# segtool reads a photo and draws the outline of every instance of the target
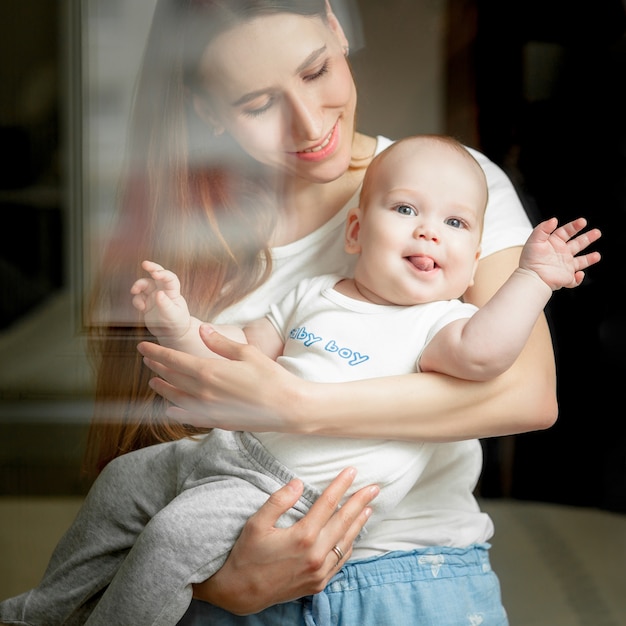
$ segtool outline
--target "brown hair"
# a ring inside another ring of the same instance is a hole
[[[91,328],[90,351],[96,371],[96,406],[90,429],[84,468],[92,476],[118,455],[159,442],[174,440],[198,431],[165,419],[165,402],[147,386],[152,373],[144,366],[136,348],[138,341],[152,338],[130,302],[129,287],[143,273],[139,264],[145,259],[155,260],[178,274],[192,315],[208,320],[258,287],[271,272],[268,243],[275,221],[276,194],[280,192],[280,181],[248,156],[226,135],[215,137],[194,112],[190,97],[200,56],[214,36],[234,24],[263,14],[286,12],[327,18],[325,0],[160,0],[156,7],[136,89],[128,143],[128,157],[119,191],[117,224],[106,251],[90,305]]]

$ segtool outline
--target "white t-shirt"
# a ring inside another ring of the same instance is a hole
[[[405,550],[434,545],[462,547],[487,541],[493,535],[493,526],[489,517],[480,511],[473,494],[482,466],[482,450],[478,440],[420,446],[419,453],[423,470],[404,499],[382,520],[372,528],[354,548],[352,559],[397,550]],[[222,313],[214,322],[221,323],[245,324],[267,314],[271,304],[277,303],[304,278],[325,274],[351,274],[355,257],[344,252],[344,231],[347,211],[358,204],[358,190],[342,210],[316,231],[295,242],[272,249],[272,275],[256,291]],[[477,151],[470,150],[484,168],[489,188],[489,200],[485,216],[481,257],[485,257],[506,248],[523,245],[531,232],[531,224],[511,183],[501,169]],[[376,154],[393,142],[378,136]]]
[[[272,306],[268,317],[285,343],[283,354],[277,361],[290,372],[305,379],[320,382],[338,382],[404,374],[419,371],[419,359],[425,346],[438,331],[450,322],[473,315],[478,308],[457,300],[437,302],[412,306],[379,305],[347,297],[333,288],[342,276],[334,274],[304,280],[279,303]],[[373,503],[373,514],[368,524],[368,531],[381,519],[388,517],[417,481],[429,461],[433,444],[415,442],[297,435],[284,433],[267,432],[255,434],[273,456],[320,493],[340,471],[349,465],[356,467],[358,473],[352,488],[356,490],[371,484],[378,484],[382,490]]]

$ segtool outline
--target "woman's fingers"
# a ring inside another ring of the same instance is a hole
[[[301,480],[294,479],[270,496],[266,502],[252,517],[255,517],[260,526],[274,527],[281,516],[294,506],[297,501],[303,493],[303,484]]]
[[[180,352],[149,342],[141,342],[138,347],[139,352],[144,356],[144,364],[157,375],[149,381],[149,385],[155,392],[173,405],[166,412],[167,417],[183,423],[205,428],[221,428],[227,430],[280,430],[281,424],[271,411],[263,411],[260,403],[246,403],[237,396],[237,392],[241,390],[241,380],[252,382],[252,377],[239,370],[232,372],[229,379],[224,381],[212,373],[212,368],[222,368],[230,362],[214,359],[205,359]],[[253,386],[249,394],[259,399],[260,395]]]
[[[144,357],[144,363],[160,378],[153,378],[150,382],[152,389],[175,405],[189,412],[193,422],[185,418],[186,422],[200,426],[221,428],[229,430],[272,431],[283,432],[293,425],[292,412],[289,408],[294,386],[309,384],[294,375],[252,346],[232,341],[216,333],[208,334],[217,336],[211,342],[210,349],[228,357],[223,359],[203,358],[190,355],[147,342],[139,343],[138,350]],[[167,415],[177,420],[178,413],[171,408]]]
[[[339,526],[338,531],[345,530],[343,538],[347,543],[351,545],[357,537],[370,517],[372,512],[370,504],[379,494],[380,488],[376,485],[370,485],[359,490],[352,495],[335,515],[338,520]]]
[[[141,342],[138,346],[138,350],[144,357],[144,364],[157,375],[149,381],[150,387],[158,394],[174,405],[185,411],[206,413],[207,401],[204,397],[204,388],[197,376],[199,370],[206,360],[198,357],[164,347],[152,342]],[[199,426],[210,426],[199,420],[195,422],[186,418],[179,421]]]
[[[241,360],[242,356],[242,351],[245,351],[246,345],[232,340],[218,332],[209,323],[202,323],[199,329],[199,333],[201,338],[207,347],[213,352],[229,360]]]
[[[343,470],[327,487],[311,508],[306,519],[315,527],[321,529],[325,527],[333,544],[344,536],[348,532],[358,515],[366,504],[377,495],[377,487],[373,487],[372,493],[361,493],[359,497],[345,503],[343,507],[339,508],[341,502],[356,477],[356,468],[349,467]]]
[[[338,568],[350,558],[354,541],[362,530],[370,516],[372,511],[370,504],[380,491],[376,485],[367,486],[352,494],[341,507],[340,505],[356,476],[356,469],[347,467],[330,483],[305,516],[289,529],[285,529],[283,541],[291,543],[295,541],[295,545],[288,549],[304,563],[308,563],[308,571],[312,587],[309,592],[316,592],[323,588],[335,574]],[[293,506],[302,493],[302,482],[295,480],[273,494],[259,511],[250,518],[250,524],[258,529],[264,529],[275,525],[280,516]]]
[[[346,560],[351,552],[353,542],[361,531],[371,513],[369,505],[379,492],[379,487],[372,485],[361,489],[350,496],[343,506],[338,506],[356,477],[356,469],[347,467],[329,485],[304,517],[296,523],[301,535],[300,544],[321,550],[323,558],[328,553],[335,554],[335,562],[338,556],[333,551],[333,547],[338,545]],[[302,494],[303,483],[297,479],[292,481],[271,495],[266,502],[250,519],[250,523],[260,528],[269,528],[275,526],[279,518],[291,508]]]
[[[183,390],[184,387],[191,388],[194,383],[184,384],[179,382],[177,387],[161,377],[154,377],[149,382],[149,386],[159,395],[173,405],[166,410],[167,417],[176,421],[199,427],[209,428],[220,427],[227,429],[225,424],[221,423],[213,414],[217,415],[217,404],[205,400]],[[180,381],[181,377],[175,374],[171,377]]]
[[[164,347],[156,343],[150,342],[142,342],[138,344],[138,351],[143,355],[146,360],[146,365],[153,371],[167,380],[177,375],[183,376],[187,379],[192,380],[199,364],[202,363],[203,359],[179,351]]]
[[[334,575],[336,568],[349,559],[354,541],[371,515],[370,503],[379,494],[379,487],[372,485],[361,489],[350,496],[342,506],[339,505],[356,477],[356,469],[346,467],[330,484],[316,501],[305,517],[295,525],[300,527],[304,543],[310,541],[311,558],[314,563],[318,558],[320,575],[325,575],[325,582]]]

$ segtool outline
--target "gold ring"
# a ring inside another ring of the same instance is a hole
[[[338,558],[336,566],[337,568],[344,556],[344,554],[340,547],[338,545],[334,545],[332,549],[332,550]]]

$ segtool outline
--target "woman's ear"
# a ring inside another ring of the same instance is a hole
[[[223,134],[225,131],[224,127],[217,121],[206,99],[196,94],[193,94],[193,106],[195,111],[198,116],[212,131],[213,135],[217,136]]]
[[[339,21],[332,9],[329,0],[326,0],[326,14],[328,23],[331,30],[337,37],[339,41],[340,46],[344,51],[349,50],[349,42]]]
[[[360,229],[361,209],[357,207],[356,208],[350,209],[347,216],[345,238],[345,251],[350,254],[359,254],[361,251],[361,247],[358,240]]]

